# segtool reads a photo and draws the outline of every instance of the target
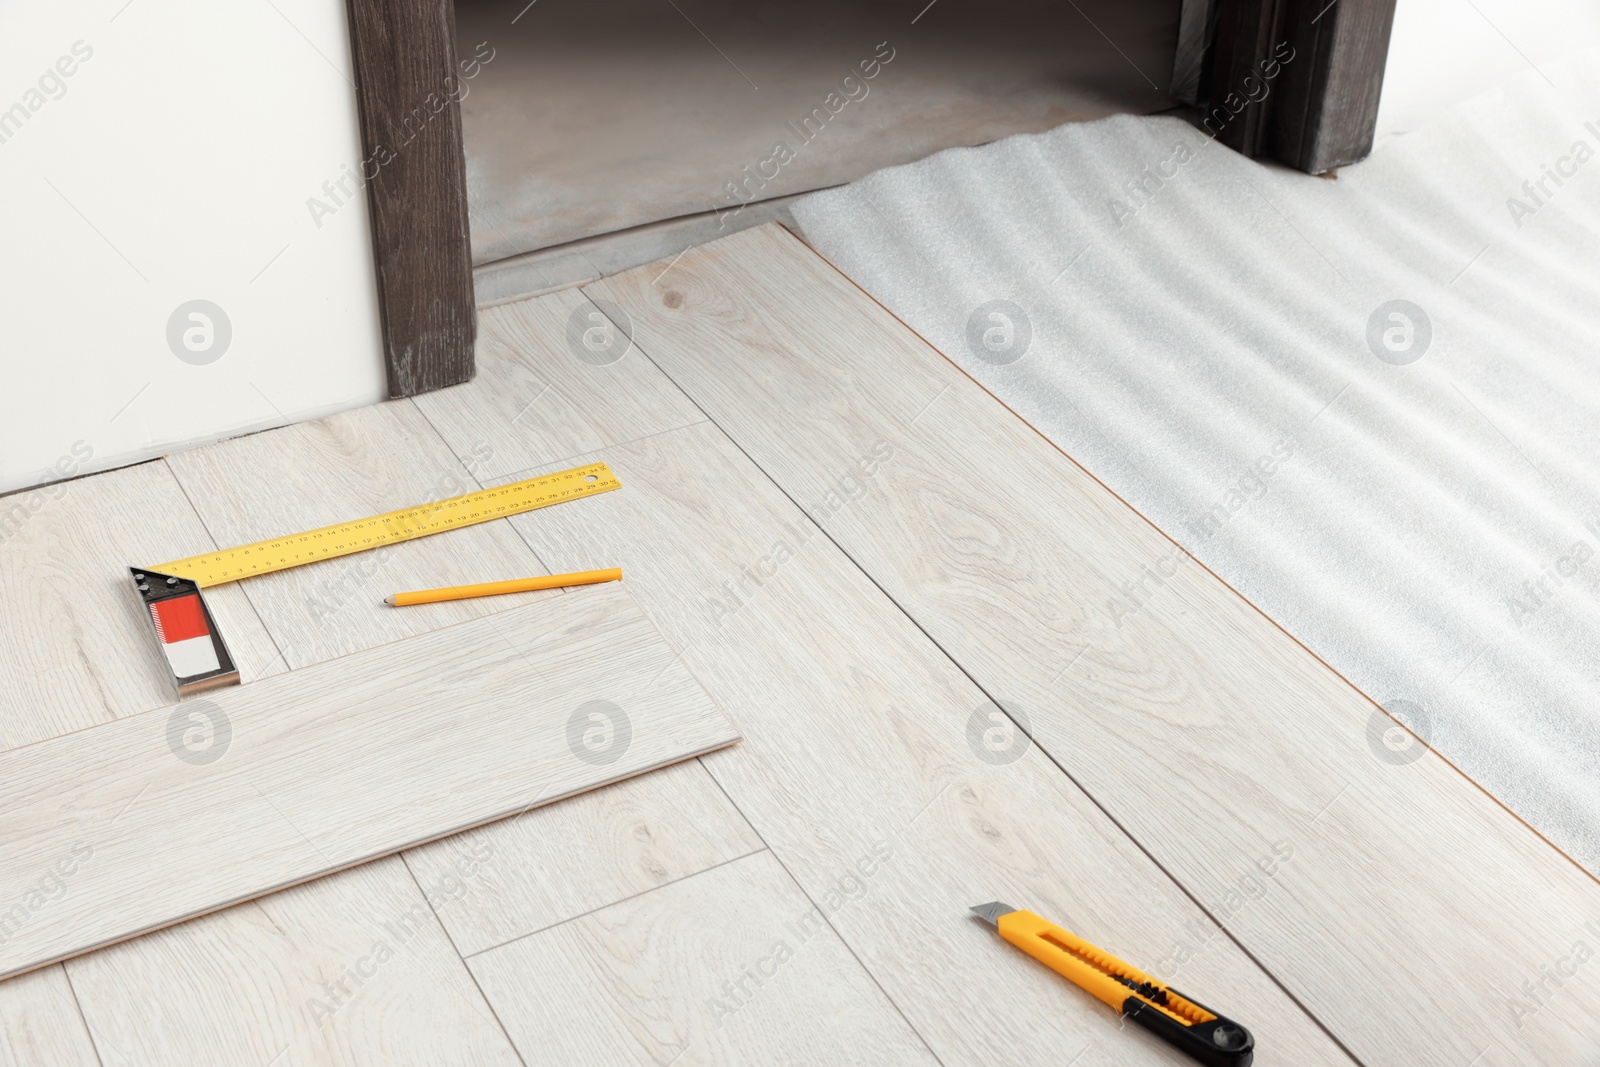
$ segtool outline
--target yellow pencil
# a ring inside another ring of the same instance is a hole
[[[385,598],[385,603],[394,606],[403,606],[572,586],[622,580],[621,568],[607,569],[485,583],[455,587],[398,593]]]

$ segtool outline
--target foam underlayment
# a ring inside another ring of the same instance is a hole
[[[939,154],[797,202],[793,215],[818,250],[1209,567],[1590,871],[1600,870],[1600,281],[1600,61],[1534,71],[1400,138],[1328,181],[1241,158],[1176,118],[1121,117]],[[1376,712],[1363,751],[1400,772],[1422,752]],[[1132,572],[1115,614],[1162,595],[1160,578]]]

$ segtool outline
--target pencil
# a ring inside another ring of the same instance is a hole
[[[385,598],[385,603],[394,606],[405,606],[487,596],[540,590],[621,580],[622,572],[619,567],[600,570],[570,573],[393,594]]]

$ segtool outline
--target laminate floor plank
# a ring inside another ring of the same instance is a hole
[[[760,844],[694,761],[658,782],[648,776],[560,801],[415,851],[424,884],[441,887],[428,900],[448,921],[461,916],[460,934],[481,948],[721,861]],[[455,461],[422,414],[407,400],[172,456],[170,463],[224,545],[233,545],[477,489],[476,473],[494,469],[493,412],[481,420],[461,463]],[[557,598],[558,592],[395,610],[378,603],[393,590],[547,572],[523,542],[503,522],[491,524],[215,589],[207,593],[254,597],[297,668],[482,615],[497,641],[514,640],[501,613],[515,605]],[[523,415],[522,424],[573,442],[603,441],[608,437],[572,421],[584,411],[549,392]],[[145,970],[160,971],[160,944],[147,936],[117,948],[126,962],[149,950]],[[471,941],[484,899],[508,902],[503,923],[482,925],[484,942]],[[319,938],[336,941],[345,936],[342,917],[329,914]],[[616,427],[647,414],[636,405],[617,414]],[[606,372],[573,360],[577,374]],[[266,478],[269,491],[241,492],[240,486],[260,486]],[[228,982],[246,981],[246,970],[228,973]],[[635,351],[630,358],[661,375]],[[600,383],[569,382],[581,392]],[[248,988],[228,992],[233,999],[248,997]],[[222,913],[238,923],[239,908]],[[700,417],[678,394],[679,405]]]
[[[590,454],[609,463],[626,489],[589,500],[585,509],[549,508],[510,520],[552,567],[566,570],[601,558],[624,567],[627,587],[744,736],[740,745],[701,760],[818,910],[809,921],[830,924],[943,1064],[1077,1061],[1079,1067],[1179,1062],[1167,1047],[1119,1029],[1113,1015],[999,941],[967,916],[968,905],[997,898],[1032,906],[1136,961],[1154,962],[1180,938],[1202,936],[1204,946],[1181,972],[1185,991],[1247,1019],[1269,1052],[1258,1062],[1349,1063],[1336,1046],[1036,749],[1015,737],[1000,759],[968,730],[976,712],[990,729],[983,695],[714,427],[703,423]],[[635,1011],[663,1012],[642,987]]]
[[[425,883],[448,885],[453,891],[439,895],[438,915],[459,950],[468,956],[761,849],[763,844],[697,759],[687,761],[530,811],[504,823],[494,823],[407,852],[407,861]],[[482,853],[493,855],[492,861],[479,862]]]
[[[1600,887],[1469,781],[1422,747],[1394,750],[1390,719],[854,286],[784,230],[765,226],[687,253],[661,285],[656,264],[587,288],[624,309],[638,343],[974,680],[1029,721],[1032,737],[1366,1065],[1586,1063],[1600,1044],[1600,968],[1570,970],[1575,951],[1600,927]],[[1168,968],[1204,940],[1181,934],[1158,953]],[[1294,855],[1266,880],[1256,868],[1278,841]],[[894,456],[867,477],[858,464],[882,443]],[[1530,985],[1561,966],[1559,989]]]
[[[460,463],[408,399],[345,412],[328,418],[214,444],[168,457],[168,462],[212,535],[224,546],[231,547],[472,492],[481,487],[471,472],[494,455],[491,447],[475,440]],[[540,575],[548,572],[504,522],[498,520],[238,582],[292,667],[298,668],[560,594],[552,591],[397,608],[386,606],[382,598],[394,592]],[[558,506],[582,507],[580,500]]]
[[[769,852],[762,851],[470,958],[468,964],[528,1064],[680,1064],[935,1064],[936,1060],[831,929],[822,924],[801,925],[811,908],[809,900]]]
[[[484,361],[470,400],[451,388],[417,399],[466,443],[459,465],[427,417],[405,400],[187,453],[172,460],[201,510],[230,543],[239,543],[477,489],[514,433],[540,443],[540,455],[556,461],[585,446],[702,418],[635,349],[624,364],[590,365],[561,348],[528,345],[527,337],[561,336],[573,307],[594,308],[580,295],[565,292],[550,299],[554,310],[538,313],[515,307],[485,312],[483,337],[499,357]],[[707,777],[692,768],[659,781],[630,783],[619,794],[577,798],[508,826],[484,826],[475,835],[500,844],[500,862],[469,884],[469,900],[453,903],[444,919],[466,951],[475,951],[760,846]],[[388,591],[547,573],[527,544],[501,521],[242,582],[297,666],[463,619],[490,615],[517,604],[561,595],[551,592],[394,609],[379,603]],[[292,471],[279,491],[241,499],[236,489],[264,471]],[[420,867],[450,868],[459,843],[441,842],[415,856]],[[610,833],[663,832],[669,840],[643,840],[631,854],[618,839],[592,836]],[[678,817],[688,811],[703,829]],[[525,379],[533,366],[551,368]]]
[[[0,945],[0,976],[30,969],[729,744],[738,736],[624,590],[613,584],[534,604],[261,681],[0,754],[0,900],[28,901],[45,875],[60,871],[67,891],[12,928]],[[209,731],[204,747],[186,743],[193,730]]]
[[[519,1064],[517,1055],[429,907],[428,895],[437,888],[419,886],[399,857],[389,857],[68,962],[68,966],[105,1067],[168,1067],[192,1064],[288,1067],[292,1065]]]
[[[69,1067],[74,1064],[89,1067],[98,1063],[94,1045],[77,1008],[72,990],[62,966],[56,965],[0,983],[0,1067]]]
[[[628,336],[576,290],[568,290],[539,301],[524,301],[480,310],[477,375],[470,389],[452,387],[414,397],[415,405],[450,442],[471,442],[464,460],[478,458],[473,472],[480,477],[494,477],[697,422],[705,417],[665,379],[660,370],[629,343]],[[537,457],[528,463],[530,448]]]
[[[58,484],[18,497],[0,498],[0,664],[7,682],[0,690],[0,748],[13,748],[172,703],[177,697],[147,613],[132,587],[127,569],[218,548],[164,463],[152,462]],[[240,589],[220,589],[207,599],[247,682],[283,669],[272,641]]]

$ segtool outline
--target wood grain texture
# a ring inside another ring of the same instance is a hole
[[[552,566],[600,556],[624,566],[627,587],[742,732],[742,744],[701,760],[799,883],[809,898],[944,1064],[1022,1064],[1077,1060],[1078,1067],[1176,1062],[1164,1046],[1119,1032],[1115,1018],[1090,999],[1064,994],[1058,977],[1009,951],[967,916],[968,905],[996,898],[1029,903],[1073,929],[1152,967],[1178,938],[1197,937],[1203,947],[1181,968],[1181,988],[1247,1018],[1260,1039],[1290,1062],[1348,1064],[1331,1042],[1033,746],[1021,745],[1013,761],[994,764],[980,757],[969,732],[975,712],[987,712],[984,696],[714,427],[704,423],[599,452],[627,488],[593,499],[585,510],[552,508],[512,520]],[[638,1012],[659,1011],[642,989]],[[873,864],[874,848],[891,850],[890,861]]]
[[[0,1067],[62,1067],[97,1064],[95,1047],[81,1017],[66,975],[60,965],[40,970],[0,983]]]
[[[452,891],[441,895],[437,912],[459,951],[468,956],[756,851],[763,844],[697,760],[688,761],[528,812],[515,820],[487,825],[407,852],[407,862],[425,884],[448,885]]]
[[[475,327],[464,157],[459,97],[465,91],[456,70],[452,0],[348,0],[354,73],[363,145],[362,175],[366,179],[390,397],[404,397],[468,380],[472,376]]]
[[[1292,45],[1309,53],[1311,77],[1291,80],[1275,110],[1266,146],[1274,157],[1315,175],[1364,159],[1372,148],[1396,0],[1343,0],[1329,11],[1325,0],[1290,0],[1284,13],[1285,35]]]
[[[1225,145],[1250,157],[1262,154],[1269,113],[1276,104],[1261,95],[1265,71],[1259,66],[1265,61],[1277,75],[1269,87],[1281,91],[1292,77],[1281,66],[1281,57],[1273,54],[1284,38],[1275,34],[1278,10],[1286,0],[1218,0],[1208,15],[1212,25],[1197,95],[1203,129]],[[1308,73],[1303,68],[1293,73],[1304,79]]]
[[[937,1062],[835,934],[824,926],[802,927],[811,903],[770,853],[763,851],[471,958],[469,966],[528,1063],[657,1065],[666,1064],[933,1064]]]
[[[398,857],[390,857],[71,961],[68,965],[105,1067],[165,1066],[183,1064],[291,1065],[519,1064],[517,1056],[429,908],[426,886],[419,886]]]
[[[1199,102],[1199,93],[1212,31],[1212,13],[1219,0],[1181,0],[1178,30],[1169,92],[1174,98],[1192,105]]]
[[[1266,156],[1316,175],[1364,158],[1371,150],[1396,0],[1217,0],[1209,15],[1215,21],[1197,93],[1203,127],[1227,145],[1249,156]]]
[[[239,545],[471,492],[481,487],[472,473],[494,450],[475,437],[460,463],[409,400],[345,412],[325,419],[215,444],[169,457],[168,462],[211,533],[223,546]],[[397,591],[458,585],[550,573],[504,521],[495,521],[258,577],[240,583],[292,668],[301,667],[561,594],[543,592],[397,608],[386,606],[382,598]],[[580,500],[558,506],[582,507]]]
[[[632,315],[638,343],[794,498],[801,501],[860,566],[985,689],[1025,710],[1035,740],[1365,1064],[1579,1063],[1600,1044],[1600,1018],[1537,1005],[1520,985],[1567,959],[1600,916],[1600,886],[1431,752],[1398,762],[1378,738],[1391,720],[788,233],[770,228],[749,231],[682,257],[667,289],[651,287],[648,267],[596,287]],[[881,440],[894,450],[864,493],[833,507],[857,458]],[[1565,976],[1560,996],[1574,1009],[1600,995],[1600,968]],[[1294,854],[1262,887],[1257,861],[1281,840]],[[1192,953],[1197,939],[1182,935],[1163,954]]]
[[[479,348],[494,354],[480,360],[477,388],[445,390],[416,398],[417,407],[448,440],[473,442],[483,459],[474,468],[479,477],[493,477],[528,467],[529,446],[537,455],[533,462],[543,464],[703,420],[702,414],[664,380],[663,376],[589,300],[573,289],[540,301],[523,301],[483,311]]]
[[[15,902],[0,915],[0,975],[24,971],[730,743],[737,736],[620,587],[597,587],[381,648],[0,754],[0,901]],[[592,701],[611,702],[595,710],[609,721],[592,721],[583,709]]]
[[[172,678],[146,613],[130,583],[127,568],[217,548],[165,465],[157,461],[55,485],[43,492],[45,507],[11,527],[0,548],[0,663],[8,682],[0,690],[0,748],[17,747],[174,702]],[[207,601],[247,682],[281,670],[274,645],[241,590],[208,593]]]

